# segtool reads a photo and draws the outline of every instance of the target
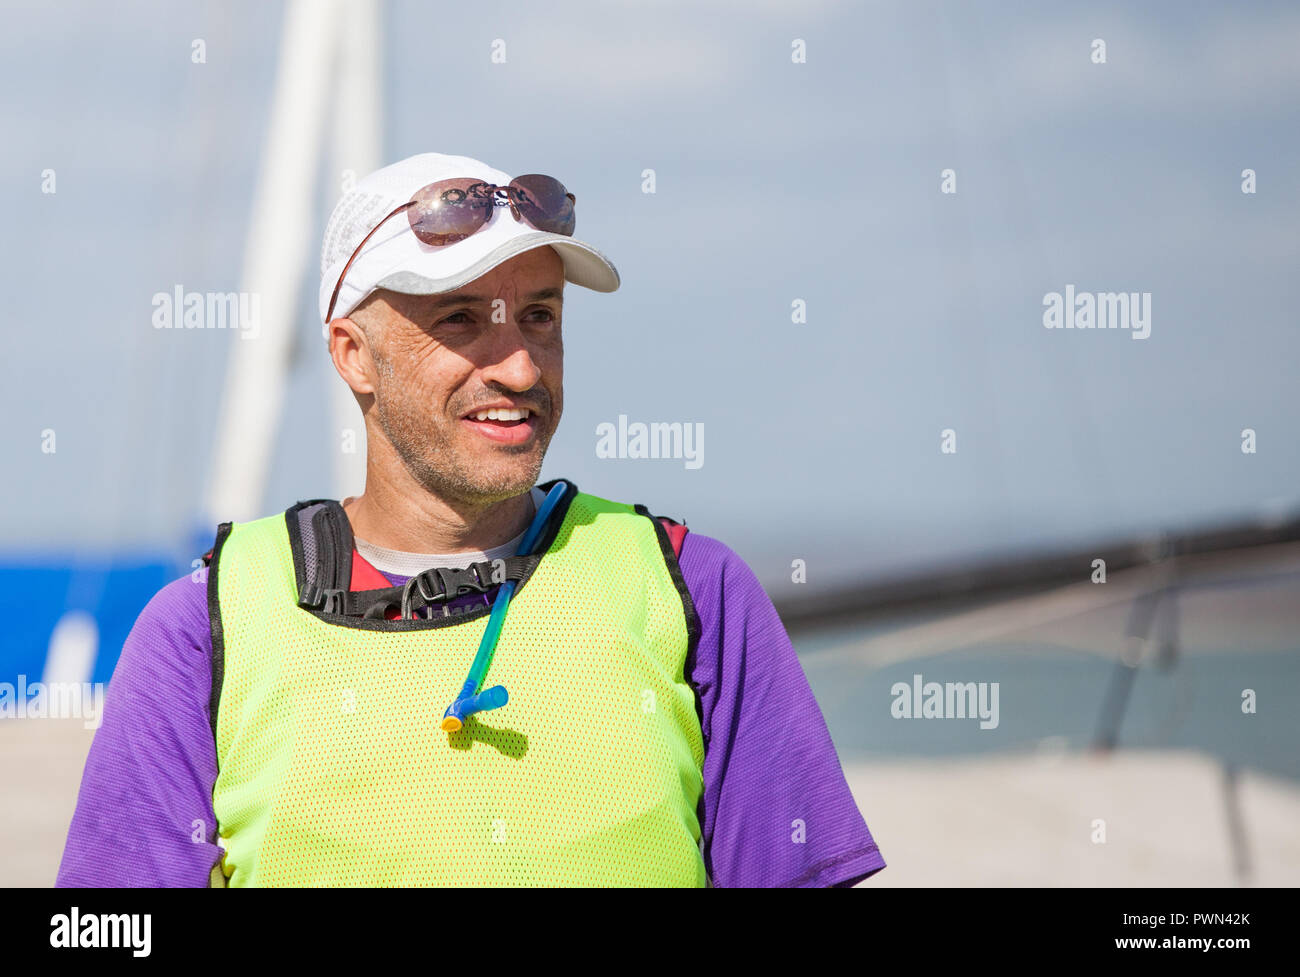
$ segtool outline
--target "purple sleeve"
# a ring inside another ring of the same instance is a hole
[[[203,567],[195,581],[190,575],[167,585],[155,595],[137,619],[127,639],[106,692],[100,727],[92,741],[57,880],[57,887],[206,887],[219,855],[212,801],[217,765],[207,703],[210,691],[210,638],[206,597],[206,571]]]
[[[701,698],[705,747],[702,835],[706,867],[715,887],[823,887],[853,885],[886,866],[851,793],[821,712],[779,616],[749,566],[720,541],[691,532],[684,539],[680,559],[683,575],[701,620],[702,634],[689,675]]]

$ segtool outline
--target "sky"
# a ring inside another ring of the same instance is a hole
[[[624,282],[612,295],[567,288],[565,414],[542,471],[602,497],[645,505],[731,545],[767,584],[785,579],[800,558],[813,586],[1228,521],[1280,519],[1300,506],[1295,276],[1300,250],[1300,9],[1293,4],[678,2],[479,3],[473,8],[392,0],[382,5],[383,160],[431,151],[473,156],[509,173],[556,174],[578,198],[576,235],[610,256]],[[238,291],[279,50],[283,6],[242,2],[5,4],[0,195],[9,364],[0,446],[9,503],[0,509],[0,554],[91,554],[154,550],[187,560],[202,523],[232,332],[153,328],[155,293]],[[320,240],[341,179],[321,166],[298,319],[286,403],[260,511],[270,515],[299,499],[335,495],[326,397],[334,376],[315,321]],[[1044,296],[1075,291],[1150,293],[1150,332],[1044,329]],[[598,458],[597,427],[632,421],[703,425],[703,460]],[[354,119],[330,118],[344,143]],[[1255,193],[1242,193],[1244,169],[1255,171]],[[1255,452],[1242,452],[1243,429],[1255,431]]]

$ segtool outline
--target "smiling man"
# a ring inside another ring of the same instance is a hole
[[[609,293],[620,285],[616,269],[598,250],[573,238],[577,199],[558,180],[537,174],[514,178],[466,157],[424,154],[378,170],[342,198],[326,227],[320,299],[334,366],[359,403],[367,430],[367,478],[359,498],[308,501],[257,521],[219,526],[207,573],[169,583],[142,612],[122,651],[87,764],[58,879],[58,885],[457,885],[849,886],[885,866],[848,789],[827,729],[781,622],[750,568],[727,546],[643,507],[592,496],[563,478],[536,484],[563,410],[563,291],[566,282]]]
[[[521,531],[531,515],[530,496],[563,409],[561,316],[565,278],[563,262],[551,247],[541,247],[507,260],[468,286],[446,296],[374,292],[349,317],[333,320],[331,350],[337,370],[356,394],[370,426],[366,493],[344,506],[355,533],[370,542],[396,550],[418,552],[435,543],[439,554],[484,549]]]

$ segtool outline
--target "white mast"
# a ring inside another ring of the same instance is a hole
[[[340,39],[340,70],[338,76],[337,110],[333,119],[330,173],[335,181],[329,203],[333,207],[343,189],[339,182],[345,172],[358,180],[381,166],[383,122],[381,116],[379,15],[378,0],[354,0],[345,4]],[[333,422],[333,497],[340,499],[364,490],[366,449],[364,428],[358,406],[349,388],[338,376],[325,352],[322,339],[320,357],[329,375],[330,411]],[[345,430],[354,432],[351,440],[352,454],[343,451],[343,434]]]
[[[205,515],[209,525],[219,521],[246,521],[262,514],[272,448],[278,431],[296,330],[301,327],[304,275],[315,281],[319,260],[317,175],[326,143],[326,111],[333,110],[330,157],[336,174],[353,167],[360,177],[376,167],[379,153],[377,4],[371,0],[290,0],[286,7],[269,126],[259,170],[243,266],[241,290],[259,297],[260,314],[256,330],[233,340],[219,415],[219,425]],[[365,448],[357,407],[320,348],[321,357],[339,391],[322,415],[330,417],[336,493],[360,490]],[[343,456],[338,429],[350,425],[358,430],[358,454]],[[330,201],[337,199],[337,182]]]

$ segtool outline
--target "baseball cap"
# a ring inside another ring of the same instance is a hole
[[[425,244],[415,235],[403,213],[393,217],[370,239],[347,271],[333,314],[335,318],[347,316],[374,290],[381,288],[408,294],[435,294],[458,289],[518,254],[542,246],[551,246],[561,257],[567,282],[601,292],[614,292],[621,282],[615,266],[595,247],[570,236],[540,231],[513,218],[509,207],[495,208],[487,225],[464,240],[439,249]],[[389,214],[426,185],[448,178],[471,177],[504,187],[513,178],[475,158],[426,152],[376,170],[356,183],[337,203],[327,223],[321,254],[320,315],[323,321],[338,278],[357,245]]]

